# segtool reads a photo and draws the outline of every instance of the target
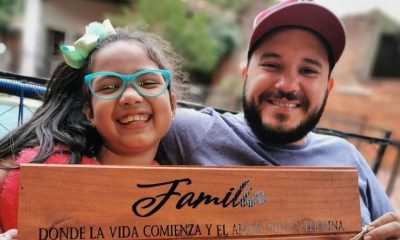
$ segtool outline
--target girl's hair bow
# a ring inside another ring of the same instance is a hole
[[[102,22],[104,23],[93,22],[86,26],[86,33],[80,38],[74,42],[73,46],[65,45],[61,45],[60,48],[63,54],[66,63],[70,66],[77,69],[81,67],[83,63],[92,50],[96,47],[100,38],[117,33],[111,24],[111,22],[107,19]]]

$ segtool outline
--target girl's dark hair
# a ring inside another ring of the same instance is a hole
[[[187,75],[181,69],[181,58],[173,50],[169,43],[158,36],[154,34],[138,30],[131,30],[117,29],[117,33],[108,36],[100,40],[96,48],[91,52],[86,61],[81,68],[75,69],[69,66],[64,62],[58,65],[47,84],[47,91],[44,97],[42,106],[38,108],[30,120],[9,133],[0,140],[0,169],[10,169],[9,164],[6,164],[4,160],[9,157],[14,157],[24,149],[39,146],[39,150],[37,155],[31,162],[38,163],[42,163],[51,155],[56,152],[62,152],[70,155],[69,164],[77,164],[81,162],[82,156],[94,157],[99,150],[102,144],[102,139],[98,132],[91,125],[87,120],[83,112],[84,107],[90,107],[90,96],[84,83],[84,76],[91,72],[90,67],[97,50],[111,43],[119,41],[133,41],[139,43],[148,54],[149,58],[157,64],[162,69],[170,70],[172,74],[172,82],[174,90],[182,87]],[[54,146],[66,146],[67,150],[56,150]]]

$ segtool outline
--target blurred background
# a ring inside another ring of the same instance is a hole
[[[84,34],[84,28],[89,22],[110,19],[114,26],[134,25],[159,34],[171,42],[174,47],[185,59],[185,68],[191,77],[184,100],[231,111],[241,111],[242,93],[241,67],[245,61],[248,42],[254,17],[261,10],[276,2],[272,0],[20,0],[0,0],[0,72],[5,73],[15,73],[29,77],[47,79],[61,59],[59,48],[60,44],[71,44]],[[392,0],[379,1],[367,0],[320,0],[316,2],[325,6],[340,16],[347,30],[347,44],[343,56],[332,73],[336,81],[334,90],[330,96],[324,115],[318,127],[342,131],[372,138],[389,139],[391,144],[345,135],[363,154],[372,167],[376,167],[377,160],[381,160],[378,176],[387,191],[400,193],[400,181],[395,182],[400,163],[400,39],[400,1]],[[17,120],[10,109],[5,107],[18,100],[0,93],[0,134],[4,134],[17,124]],[[27,111],[24,118],[28,118],[41,102],[28,101],[25,106]],[[400,196],[392,195],[392,201],[400,209]]]

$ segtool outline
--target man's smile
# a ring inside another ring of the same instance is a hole
[[[266,101],[272,105],[283,108],[297,108],[301,106],[300,104],[291,102],[283,101],[282,101],[278,99],[270,99]]]

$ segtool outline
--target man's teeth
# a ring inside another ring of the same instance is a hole
[[[276,106],[284,108],[296,108],[297,106],[297,104],[293,103],[284,103],[276,101],[272,101],[271,103]]]
[[[150,116],[149,114],[137,114],[133,115],[129,115],[124,117],[118,120],[122,123],[125,124],[133,122],[144,122],[148,121],[148,120]]]

